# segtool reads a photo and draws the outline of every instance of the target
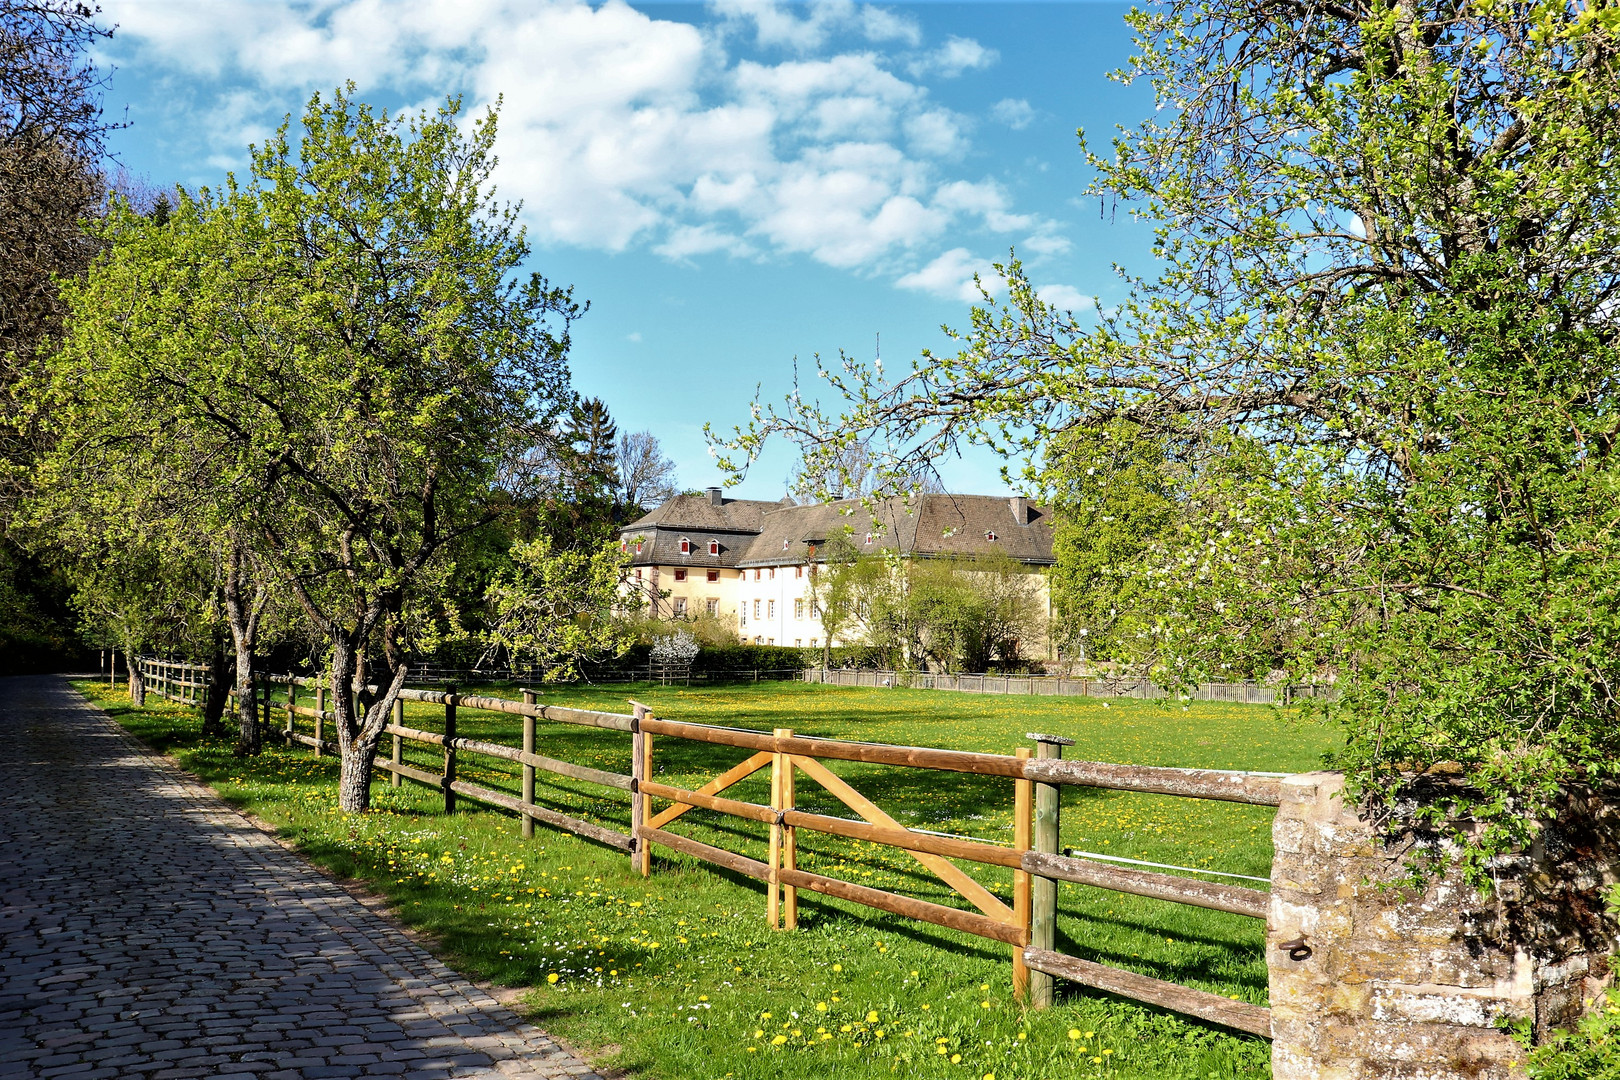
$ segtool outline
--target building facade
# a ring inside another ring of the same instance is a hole
[[[1045,510],[1020,497],[931,494],[885,499],[868,509],[855,499],[812,505],[726,498],[721,488],[711,488],[703,495],[679,495],[618,532],[622,549],[630,556],[630,589],[643,600],[654,617],[679,620],[707,614],[728,622],[745,642],[818,648],[825,637],[810,585],[822,550],[830,538],[847,535],[863,555],[890,551],[904,558],[972,557],[997,550],[1038,573],[1053,564],[1052,522]],[[1047,597],[1045,575],[1039,574],[1043,604]]]

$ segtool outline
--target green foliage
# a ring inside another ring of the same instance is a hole
[[[295,146],[286,123],[253,157],[250,183],[184,194],[162,223],[116,206],[102,230],[109,249],[84,282],[63,288],[73,318],[40,396],[41,412],[59,433],[58,449],[40,469],[41,489],[57,493],[45,512],[63,521],[80,486],[100,520],[125,516],[188,547],[210,541],[221,554],[241,552],[263,580],[287,591],[329,650],[337,732],[346,768],[345,809],[363,809],[371,756],[411,647],[429,648],[455,625],[437,599],[454,545],[484,529],[527,487],[523,458],[572,398],[567,386],[568,327],[579,312],[568,291],[517,271],[529,252],[514,207],[497,204],[489,190],[495,132],[493,112],[462,131],[457,101],[415,117],[395,117],[352,99],[353,88],[308,103]],[[377,660],[385,668],[380,695],[366,688]],[[361,685],[355,713],[348,687]]]
[[[491,614],[490,645],[506,654],[514,664],[542,667],[544,681],[570,681],[578,675],[580,664],[586,660],[620,656],[634,639],[613,615],[628,559],[614,542],[604,543],[594,553],[555,549],[547,536],[513,548],[511,571],[496,575],[486,597]]]
[[[1014,559],[998,552],[970,558],[911,559],[865,554],[845,563],[832,563],[821,568],[825,592],[817,597],[823,611],[839,610],[832,626],[822,617],[831,642],[834,624],[846,642],[853,637],[881,657],[882,666],[898,670],[986,671],[996,664],[1015,665],[1021,661],[1020,650],[1044,632],[1044,613],[1038,597],[1038,579]]]
[[[825,372],[849,411],[831,419],[799,392],[729,440],[735,465],[775,432],[798,439],[813,456],[832,432],[882,431],[901,452],[889,475],[973,440],[1025,455],[1123,421],[1174,445],[1184,468],[1174,530],[1142,549],[1130,571],[1147,659],[1168,680],[1287,669],[1294,678],[1336,678],[1349,743],[1338,759],[1365,805],[1400,830],[1405,779],[1414,771],[1459,762],[1473,784],[1462,796],[1424,811],[1436,820],[1471,819],[1478,827],[1454,833],[1479,884],[1489,855],[1524,844],[1561,783],[1610,780],[1620,769],[1620,638],[1614,566],[1619,566],[1615,294],[1620,291],[1620,22],[1612,11],[1569,5],[1359,2],[1281,11],[1253,0],[1174,0],[1129,14],[1139,49],[1119,78],[1151,80],[1161,109],[1089,161],[1099,172],[1090,194],[1121,202],[1156,225],[1157,277],[1129,279],[1130,296],[1108,310],[1078,315],[1043,304],[1016,261],[1005,267],[1008,299],[975,309],[958,357],[925,356],[897,383],[855,364]]]
[[[1596,1008],[1581,1020],[1573,1031],[1558,1031],[1546,1042],[1530,1050],[1525,1066],[1529,1080],[1620,1080],[1620,991],[1607,990]]]
[[[1054,534],[1055,565],[1050,575],[1052,604],[1059,617],[1054,628],[1058,646],[1072,659],[1131,661],[1150,651],[1141,643],[1150,622],[1149,591],[1139,576],[1144,554],[1168,535],[1179,511],[1172,465],[1164,441],[1142,433],[1140,426],[1123,421],[1068,432],[1046,453],[1046,482],[1053,490],[1057,513]]]

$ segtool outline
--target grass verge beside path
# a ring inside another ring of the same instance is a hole
[[[535,1022],[631,1076],[655,1080],[839,1080],[890,1075],[1012,1080],[1102,1076],[1210,1080],[1269,1076],[1267,1043],[1060,983],[1057,1008],[1028,1013],[1011,1001],[1009,947],[803,892],[799,931],[773,934],[765,925],[763,887],[657,849],[652,878],[634,876],[624,855],[538,825],[534,840],[522,841],[514,817],[469,801],[446,818],[438,792],[415,785],[374,787],[374,813],[350,817],[335,812],[337,761],[275,744],[254,761],[232,758],[229,740],[203,741],[195,710],[157,701],[139,711],[103,683],[78,686],[124,726],[294,841],[305,854],[337,874],[366,880],[410,924],[434,934],[459,970],[500,985],[536,988],[524,999]],[[643,686],[552,690],[545,702],[620,712],[633,696],[667,718],[855,739],[1006,753],[1042,730],[1079,740],[1068,756],[1132,763],[1290,771],[1312,768],[1335,733],[1258,706],[984,696],[921,691],[834,688],[788,683],[690,689]],[[1264,1005],[1263,927],[1255,920],[1065,884],[1060,886],[1059,949]],[[1085,850],[1263,877],[1270,871],[1269,808],[1070,788],[1064,792],[1063,845]],[[1011,840],[1011,781],[836,762],[834,770],[906,825],[1004,842]],[[800,831],[801,867],[942,903],[963,904],[901,852]],[[542,754],[621,772],[630,769],[627,735],[542,722],[536,748]],[[654,758],[660,781],[694,787],[745,756],[742,751],[659,738]],[[626,828],[624,794],[574,782],[545,783],[536,796],[559,810]],[[674,827],[687,835],[762,859],[764,828],[695,810]],[[520,718],[463,710],[457,724],[465,736],[518,745]],[[466,755],[459,771],[472,782],[517,792],[517,774],[506,762]],[[806,777],[799,778],[799,804],[807,810],[853,816]],[[1010,872],[972,866],[975,876],[1005,899],[1010,895]],[[412,703],[406,724],[438,731],[443,710]],[[727,794],[767,803],[767,773]],[[438,759],[425,747],[406,756],[436,771]]]

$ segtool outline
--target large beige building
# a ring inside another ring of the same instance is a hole
[[[706,494],[675,497],[619,531],[620,544],[631,557],[631,586],[645,601],[654,617],[678,619],[707,614],[728,621],[747,643],[813,647],[821,645],[824,633],[811,593],[811,569],[829,538],[848,534],[862,553],[893,551],[903,557],[927,558],[974,555],[997,550],[1034,569],[1053,564],[1052,520],[1044,510],[1019,497],[932,494],[885,499],[869,510],[856,499],[813,505],[725,498],[721,488],[709,488]]]

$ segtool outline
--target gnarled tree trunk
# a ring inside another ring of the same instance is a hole
[[[131,703],[136,707],[143,707],[145,698],[145,684],[137,656],[132,652],[126,652],[126,664],[128,672],[128,681]]]
[[[331,707],[334,714],[340,750],[339,809],[345,812],[362,812],[369,809],[374,756],[407,673],[404,664],[396,664],[391,672],[390,684],[376,696],[365,686],[365,671],[356,646],[347,640],[338,640],[334,642],[330,685]]]

